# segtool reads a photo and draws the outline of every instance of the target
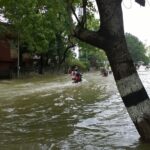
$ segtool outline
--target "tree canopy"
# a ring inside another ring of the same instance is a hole
[[[137,63],[138,61],[142,61],[146,64],[147,64],[149,60],[147,56],[146,55],[147,50],[146,49],[144,44],[135,36],[129,33],[126,33],[125,35],[129,51],[130,52],[134,62]]]
[[[67,34],[69,26],[69,22],[67,22],[68,18],[67,19],[68,15],[67,15],[65,2],[62,0],[50,0],[52,1],[46,0],[41,1],[37,0],[10,0],[4,1],[6,0],[1,0],[0,5],[1,10],[1,14],[3,14],[9,24],[13,25],[13,30],[20,35],[20,39],[24,42],[27,42],[30,47],[30,49],[33,49],[39,52],[47,51],[49,46],[49,42],[54,39],[56,38],[56,32],[63,32],[64,37]]]
[[[72,1],[66,0],[42,0],[44,1],[36,0],[0,0],[0,13],[6,18],[7,22],[13,26],[13,29],[20,38],[20,43],[27,43],[28,49],[36,53],[48,53],[49,57],[52,59],[58,58],[57,62],[60,64],[65,61],[66,57],[70,57],[69,49],[75,46],[75,43],[78,43],[79,48],[83,55],[80,57],[85,57],[88,53],[88,60],[96,59],[100,61],[105,60],[105,56],[104,52],[98,50],[90,45],[86,45],[76,40],[72,39],[73,29],[74,24],[76,25],[77,20],[79,26],[83,26],[83,28],[86,28],[92,31],[98,31],[100,24],[99,19],[95,19],[94,15],[96,11],[95,6],[92,1],[82,0],[76,0]],[[144,60],[146,63],[146,57],[144,54],[143,46],[139,44],[134,44],[140,42],[136,42],[131,38],[127,36],[127,41],[132,55],[134,55],[134,61]],[[76,22],[73,19],[72,14],[75,14]],[[138,3],[143,4],[138,1]]]

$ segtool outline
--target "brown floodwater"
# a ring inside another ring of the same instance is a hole
[[[147,144],[140,141],[139,136],[123,104],[117,89],[112,74],[107,77],[102,77],[99,72],[89,73],[83,74],[83,83],[73,84],[69,75],[58,76],[51,78],[47,76],[42,78],[27,79],[21,80],[6,80],[0,81],[0,150],[133,150],[150,150],[150,144]],[[140,77],[149,95],[150,93],[150,71],[139,71]]]

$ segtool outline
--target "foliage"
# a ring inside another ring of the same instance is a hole
[[[94,31],[98,31],[99,29],[100,24],[99,19],[96,19],[95,14],[96,11],[94,3],[91,1],[81,0],[83,1],[79,0],[78,1],[74,1],[73,5],[74,7],[74,12],[73,12],[76,19],[78,23],[78,26],[80,26],[89,30]],[[105,53],[101,50],[98,49],[93,46],[84,43],[80,41],[77,41],[79,46],[79,58],[85,65],[86,63],[87,68],[92,67],[100,68],[99,67],[105,60],[107,60]],[[83,12],[80,14],[79,10],[77,9],[81,8]]]
[[[98,68],[101,66],[103,66],[105,61],[107,61],[107,58],[104,52],[104,51],[101,50],[95,47],[88,44],[87,44],[80,42],[80,54],[79,59],[84,62],[90,65],[89,66],[89,67],[93,67]]]
[[[64,36],[68,33],[68,29],[69,23],[66,21],[68,16],[66,11],[65,10],[66,6],[65,5],[64,0],[50,0],[52,1],[46,0],[41,1],[39,0],[10,0],[4,1],[6,0],[1,0],[0,4],[1,12],[8,21],[11,25],[12,24],[16,33],[19,34],[20,38],[23,43],[26,42],[30,48],[31,49],[38,52],[39,53],[43,52],[42,53],[47,51],[49,46],[49,42],[56,38],[56,34],[55,33],[60,31],[64,31]]]
[[[82,61],[78,60],[80,59],[75,59],[74,57],[70,58],[72,57],[68,58],[66,64],[67,62],[69,67],[78,66],[80,70],[83,70],[84,71],[88,69],[87,64],[86,64]]]
[[[150,61],[150,46],[148,46],[146,47],[148,59],[148,64]]]
[[[12,26],[10,33],[11,32],[15,33],[16,39],[16,43],[18,43],[18,50],[22,51],[23,44],[24,45],[26,45],[26,49],[32,53],[35,54],[46,57],[42,60],[40,60],[41,68],[42,70],[42,62],[43,60],[45,65],[47,60],[47,66],[48,64],[51,68],[55,68],[58,69],[65,61],[67,57],[70,57],[71,50],[70,50],[74,45],[72,41],[70,40],[71,28],[70,15],[67,10],[68,10],[68,6],[67,5],[66,0],[42,0],[44,1],[38,0],[1,0],[0,3],[0,14],[4,14],[3,15],[6,20],[8,25]]]
[[[133,35],[129,33],[126,33],[125,35],[127,43],[127,44],[129,51],[130,52],[134,62],[143,61],[146,65],[148,62],[149,61],[147,56],[146,55],[146,49],[144,45],[138,38]]]

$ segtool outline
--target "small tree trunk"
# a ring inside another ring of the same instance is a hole
[[[39,69],[38,70],[39,74],[43,74],[43,54],[40,55],[39,65]]]

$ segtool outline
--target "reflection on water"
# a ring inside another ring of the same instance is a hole
[[[141,143],[137,132],[127,113],[118,93],[115,86],[112,75],[106,78],[99,75],[99,73],[93,73],[89,74],[85,74],[83,83],[73,84],[68,79],[68,77],[64,77],[61,81],[49,82],[23,83],[1,82],[0,85],[0,89],[1,93],[0,98],[0,150],[73,150],[125,150],[129,149],[144,150],[148,150],[150,145],[148,144]],[[146,72],[138,72],[149,94],[150,91],[148,79],[150,78],[148,71]]]

